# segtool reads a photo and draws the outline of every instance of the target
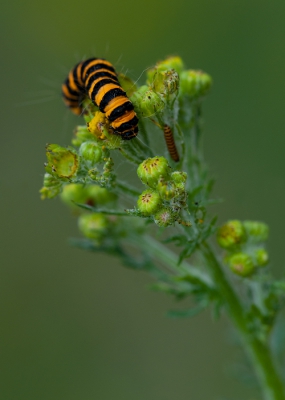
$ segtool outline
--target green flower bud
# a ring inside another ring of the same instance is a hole
[[[174,171],[171,175],[171,179],[177,184],[181,183],[185,184],[187,179],[187,174],[186,172]]]
[[[158,62],[156,66],[158,70],[165,70],[174,69],[179,75],[184,69],[184,64],[181,58],[177,56],[171,56],[173,57],[169,57],[163,61],[159,62]]]
[[[245,230],[242,223],[240,221],[236,220],[231,220],[233,221],[229,221],[224,225],[218,229],[217,238],[217,240],[220,246],[224,248],[231,248],[238,244],[243,243],[246,239],[246,235]]]
[[[97,185],[89,185],[85,187],[85,203],[92,206],[103,205],[112,201],[115,201],[117,197],[114,193],[109,192],[106,188],[103,188]]]
[[[180,95],[186,95],[192,97],[198,97],[206,95],[210,89],[212,84],[212,78],[207,74],[201,71],[189,70],[182,72],[180,76]]]
[[[40,191],[42,200],[49,198],[50,199],[55,197],[60,193],[62,185],[62,182],[52,175],[48,174],[50,173],[45,173],[44,178],[44,185],[41,189]]]
[[[175,197],[176,193],[176,188],[173,182],[169,181],[165,181],[164,179],[160,179],[156,187],[156,189],[162,199],[168,201]]]
[[[171,179],[174,183],[175,184],[176,192],[180,194],[181,196],[185,191],[185,186],[187,178],[187,173],[185,172],[176,171],[171,174]]]
[[[61,147],[55,144],[50,144],[46,146],[46,155],[49,162],[45,164],[45,168],[48,173],[59,178],[68,179],[76,175],[79,167],[79,160],[78,156],[74,150]]]
[[[79,150],[79,153],[83,160],[89,169],[93,168],[97,162],[98,163],[103,160],[102,159],[102,149],[96,142],[88,141],[83,143],[82,143]]]
[[[151,85],[153,81],[154,76],[157,70],[155,67],[153,68],[149,68],[146,73],[147,75],[147,79],[146,83],[149,85]]]
[[[264,223],[256,221],[244,221],[243,224],[248,235],[251,240],[255,242],[263,242],[267,240],[268,239],[269,231],[268,225]]]
[[[62,192],[60,195],[61,200],[72,209],[75,210],[79,212],[80,211],[79,207],[73,202],[77,203],[84,204],[85,202],[86,197],[84,185],[80,184],[73,183],[71,184],[64,185]]]
[[[179,74],[184,70],[184,66],[183,62],[181,58],[177,56],[172,56],[163,61],[157,63],[155,68],[151,68],[147,70],[147,82],[148,84],[152,84],[154,76],[157,70],[162,71],[173,69]]]
[[[45,173],[44,178],[44,179],[43,183],[45,187],[52,187],[56,186],[61,185],[61,183],[57,178],[52,175],[48,173]]]
[[[125,75],[121,73],[118,74],[118,79],[121,86],[126,93],[129,98],[132,96],[137,89],[137,87],[133,81],[128,77]]]
[[[268,264],[269,258],[268,252],[265,249],[261,248],[259,249],[257,249],[254,253],[255,258],[257,266],[261,267],[262,266],[266,266],[264,265]]]
[[[138,177],[140,178],[142,182],[150,187],[155,189],[159,181],[162,177],[166,181],[170,179],[171,168],[168,163],[168,162],[164,157],[160,157],[156,156],[157,157],[145,159],[139,166],[137,170]]]
[[[228,262],[231,270],[237,275],[245,277],[251,275],[254,271],[254,266],[253,262],[251,258],[248,254],[242,253],[236,253],[228,258]]]
[[[157,71],[153,78],[152,87],[154,91],[167,101],[173,99],[177,96],[179,89],[179,76],[177,72],[173,69],[169,69],[171,70],[166,70],[162,71],[158,70]]]
[[[91,214],[83,214],[79,217],[78,222],[79,229],[82,233],[85,236],[90,239],[95,239],[96,241],[100,241],[106,236],[108,227],[108,221],[106,217],[102,214],[97,213],[93,213]]]
[[[149,117],[155,115],[163,110],[165,105],[163,101],[150,87],[146,86],[141,86],[138,91],[135,92],[130,99],[134,106],[137,113],[140,118]]]
[[[176,216],[173,212],[170,207],[163,207],[162,209],[157,212],[154,216],[154,221],[158,226],[162,227],[166,227],[174,224],[176,220]]]
[[[137,204],[139,210],[143,215],[148,216],[152,215],[158,211],[162,204],[162,201],[159,195],[156,191],[150,190],[145,190],[139,197]]]

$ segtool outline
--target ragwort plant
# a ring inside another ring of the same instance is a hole
[[[153,289],[172,295],[179,299],[190,297],[195,305],[184,311],[180,310],[169,313],[175,317],[193,316],[210,306],[217,317],[222,309],[228,316],[238,332],[241,344],[252,366],[264,400],[285,400],[284,388],[272,350],[272,331],[285,296],[285,281],[275,280],[269,274],[267,253],[265,243],[268,237],[268,226],[261,222],[232,220],[217,229],[216,218],[208,217],[209,206],[216,201],[210,198],[213,185],[202,153],[201,142],[202,103],[212,84],[211,76],[201,71],[187,70],[179,57],[172,57],[158,63],[154,68],[148,70],[146,84],[138,88],[126,75],[118,74],[119,81],[133,104],[139,120],[139,135],[131,140],[124,140],[110,131],[108,120],[89,99],[84,100],[84,124],[77,126],[71,146],[66,148],[55,144],[47,144],[44,184],[40,192],[42,199],[50,199],[58,196],[78,218],[78,227],[84,238],[71,240],[72,245],[94,252],[105,252],[118,257],[125,266],[151,274],[154,280]],[[126,170],[117,167],[123,164],[128,167],[128,179],[123,180],[119,175],[126,176]],[[177,248],[177,252],[170,249],[169,244]],[[133,171],[133,178],[133,186],[129,178]],[[219,246],[215,246],[215,237]]]

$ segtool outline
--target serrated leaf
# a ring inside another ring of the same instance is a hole
[[[214,216],[208,224],[206,224],[201,232],[200,236],[200,240],[201,242],[205,241],[208,237],[215,233],[216,229],[217,229],[215,226],[217,220],[217,216]]]
[[[178,261],[178,267],[184,259],[190,257],[196,249],[197,245],[198,245],[196,241],[192,240],[194,241],[189,242],[182,252],[180,253]]]

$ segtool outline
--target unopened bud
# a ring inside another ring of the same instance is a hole
[[[269,231],[268,225],[262,222],[254,221],[244,221],[243,224],[247,233],[248,237],[254,242],[263,242],[267,240],[268,239]]]
[[[184,69],[184,64],[181,58],[177,56],[172,56],[160,62],[158,62],[156,66],[158,70],[165,70],[174,69],[179,75]]]
[[[166,227],[174,224],[176,220],[176,216],[173,212],[170,207],[164,207],[158,211],[154,216],[154,221],[158,226],[162,227]]]
[[[148,84],[152,84],[154,76],[157,70],[162,71],[173,69],[179,74],[184,70],[184,66],[183,62],[181,58],[177,56],[173,56],[157,63],[155,67],[156,68],[150,68],[147,72],[147,82]]]
[[[96,142],[88,141],[83,143],[82,143],[79,150],[79,155],[82,157],[83,161],[89,169],[94,168],[95,165],[101,161],[102,161],[102,148]]]
[[[238,220],[231,220],[233,221],[229,221],[224,225],[218,229],[217,238],[219,245],[224,248],[231,248],[239,244],[244,242],[246,239],[246,235],[245,230],[242,223]]]
[[[80,184],[73,183],[71,184],[64,185],[63,189],[60,195],[61,200],[71,208],[75,210],[79,211],[79,207],[74,203],[81,203],[81,204],[85,203],[85,190],[84,185]]]
[[[116,200],[117,196],[113,193],[112,193],[105,188],[103,188],[98,185],[89,185],[85,187],[85,203],[91,206],[104,205],[112,201]]]
[[[130,100],[131,100],[139,117],[143,118],[152,116],[162,111],[165,106],[163,101],[150,87],[146,86],[141,86],[138,91],[133,94]]]
[[[58,185],[62,183],[57,179],[57,178],[52,175],[48,173],[45,173],[44,178],[44,179],[43,183],[45,187],[53,187]]]
[[[162,97],[166,101],[172,100],[173,99],[177,96],[179,89],[179,76],[177,72],[173,69],[169,69],[171,70],[165,70],[163,71],[157,70],[153,78],[152,87],[154,91]]]
[[[142,182],[152,188],[156,188],[158,182],[161,178],[167,181],[170,178],[171,168],[169,165],[167,160],[163,157],[157,157],[159,156],[153,158],[149,158],[143,161],[139,166],[137,170],[138,177],[140,178]]]
[[[103,239],[106,236],[108,227],[108,222],[107,218],[103,215],[98,213],[93,213],[91,214],[83,214],[79,217],[78,222],[79,229],[83,234],[85,237],[99,241]]]
[[[162,201],[159,195],[156,191],[150,190],[145,190],[139,197],[137,204],[139,210],[143,215],[148,216],[155,214],[161,206],[162,205]]]
[[[268,253],[265,249],[261,248],[259,249],[257,249],[254,254],[256,261],[257,266],[261,267],[266,265],[267,263],[268,265],[269,257]]]
[[[176,193],[176,189],[175,184],[171,181],[165,181],[164,179],[160,179],[156,187],[156,189],[162,199],[168,201],[175,197]]]
[[[46,154],[48,162],[45,166],[46,171],[50,174],[59,178],[66,179],[70,178],[76,175],[79,167],[79,159],[77,153],[73,149],[65,148],[59,146],[55,144],[50,144],[46,146]]]
[[[245,277],[251,275],[254,271],[254,266],[253,262],[251,258],[248,254],[242,253],[238,253],[234,254],[228,258],[228,262],[231,270],[237,275]]]
[[[55,197],[60,193],[62,185],[62,182],[52,175],[48,173],[45,173],[44,178],[43,187],[40,191],[42,200],[49,198],[50,199]]]
[[[187,173],[185,172],[176,171],[171,174],[171,180],[174,182],[175,186],[176,189],[178,193],[183,194],[185,191],[185,186],[187,178]]]
[[[198,97],[206,95],[210,89],[212,85],[212,78],[207,74],[202,71],[191,70],[187,70],[182,72],[180,76],[180,95],[186,95],[190,97]]]

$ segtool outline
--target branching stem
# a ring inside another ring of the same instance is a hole
[[[245,315],[245,311],[241,302],[229,283],[226,278],[220,264],[209,245],[204,243],[202,247],[202,251],[213,280],[224,300],[227,308],[228,314],[238,331],[246,352],[252,362],[264,396],[264,400],[285,400],[285,394],[283,384],[274,364],[274,362],[268,344],[262,342],[257,338],[249,330]]]

